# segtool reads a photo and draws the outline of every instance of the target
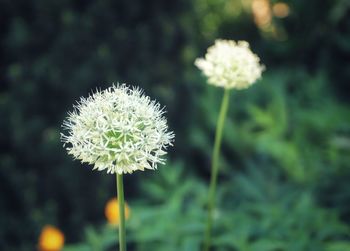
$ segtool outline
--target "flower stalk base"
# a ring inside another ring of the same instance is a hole
[[[221,145],[223,130],[224,125],[226,116],[228,110],[230,90],[226,88],[224,94],[222,101],[218,120],[216,129],[215,140],[212,158],[211,171],[211,175],[209,191],[208,198],[208,209],[207,224],[205,232],[204,247],[204,251],[209,251],[211,244],[211,236],[214,210],[215,206],[215,200],[217,181],[218,171],[219,167],[218,164],[219,156]]]
[[[117,192],[118,201],[119,209],[119,251],[126,251],[126,240],[125,221],[125,207],[124,196],[123,179],[123,175],[121,174],[116,174]]]

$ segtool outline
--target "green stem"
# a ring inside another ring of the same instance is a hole
[[[218,165],[219,156],[221,145],[223,130],[225,120],[228,108],[229,102],[229,98],[230,90],[226,88],[224,94],[222,101],[218,120],[216,130],[214,147],[212,156],[211,171],[211,175],[209,191],[208,200],[208,209],[207,224],[205,233],[204,246],[204,251],[209,251],[211,244],[211,235],[214,209],[215,205],[215,194],[217,182],[218,170],[219,166]]]
[[[121,174],[116,174],[117,192],[118,201],[119,209],[119,251],[126,251],[126,241],[125,220],[125,210],[123,181],[123,175]]]

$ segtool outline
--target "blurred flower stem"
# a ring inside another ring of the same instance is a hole
[[[117,192],[118,201],[119,209],[119,251],[126,251],[126,242],[125,219],[125,210],[123,181],[123,174],[116,174]]]
[[[220,112],[217,124],[216,130],[214,147],[212,156],[211,171],[211,175],[209,191],[208,198],[208,209],[207,224],[205,233],[204,246],[204,251],[209,251],[211,244],[211,236],[213,220],[215,204],[216,190],[218,171],[219,168],[218,163],[221,145],[223,130],[224,125],[226,116],[228,110],[230,91],[229,89],[225,89],[224,94],[221,105]]]

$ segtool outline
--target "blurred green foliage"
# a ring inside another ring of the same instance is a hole
[[[222,185],[220,191],[220,205],[216,213],[216,218],[214,246],[216,250],[235,250],[260,251],[283,250],[289,251],[302,250],[319,251],[346,250],[350,248],[350,242],[344,241],[350,232],[349,226],[340,221],[335,213],[323,209],[317,206],[309,191],[304,191],[294,185],[286,184],[281,179],[281,173],[276,169],[265,167],[249,167],[247,172],[231,175]],[[176,164],[168,170],[164,169],[160,170],[156,178],[143,183],[144,195],[148,197],[148,203],[135,201],[131,206],[132,210],[132,216],[127,224],[129,246],[134,250],[177,250],[200,251],[206,214],[204,207],[206,200],[206,188],[204,183],[195,178],[188,178],[187,172],[183,164]],[[84,242],[80,244],[68,245],[63,251],[93,251],[113,250],[117,248],[116,241],[117,229],[104,224],[98,229],[91,227],[86,228]]]
[[[215,250],[289,250],[293,251],[304,250],[344,251],[349,249],[350,199],[350,108],[348,99],[350,74],[348,59],[350,52],[350,6],[347,0],[305,0],[284,1],[290,6],[290,15],[283,19],[272,17],[271,26],[279,32],[271,34],[254,23],[250,0],[136,1],[117,0],[89,1],[0,0],[0,54],[0,211],[0,250],[34,250],[41,228],[46,224],[54,224],[63,230],[68,244],[66,250],[108,250],[116,246],[116,229],[104,225],[103,211],[106,201],[115,194],[114,178],[93,171],[68,157],[59,140],[60,124],[75,100],[97,87],[104,88],[117,81],[141,86],[151,96],[167,106],[170,128],[176,132],[176,142],[166,166],[155,172],[138,173],[126,177],[126,196],[133,212],[127,227],[130,250],[199,250],[205,217],[206,187],[210,171],[210,161],[214,132],[222,90],[206,85],[206,80],[193,65],[194,59],[204,54],[207,47],[217,38],[244,39],[248,40],[267,68],[262,80],[250,89],[233,93],[225,131],[221,162],[220,191],[215,233]],[[270,0],[271,5],[280,1]]]
[[[263,156],[268,158],[283,168],[291,179],[303,183],[310,183],[317,182],[322,175],[345,170],[350,160],[348,154],[349,148],[346,143],[349,139],[349,120],[343,118],[350,118],[350,110],[347,106],[336,103],[333,98],[325,95],[329,90],[327,77],[320,73],[311,77],[301,69],[295,70],[276,70],[272,73],[266,73],[259,84],[243,93],[239,92],[234,93],[229,117],[225,127],[225,134],[224,143],[234,156],[234,159],[227,155],[226,166],[237,160],[239,166],[244,165],[243,161],[257,159]],[[191,133],[194,146],[204,152],[209,152],[212,146],[211,137],[207,132],[215,127],[217,112],[221,94],[220,89],[215,93],[209,85],[196,106],[202,107]],[[303,83],[303,88],[293,90],[298,83]],[[231,172],[232,168],[229,167],[222,172]]]

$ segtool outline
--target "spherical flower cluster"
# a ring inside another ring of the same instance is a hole
[[[195,64],[208,78],[208,82],[213,85],[229,89],[233,88],[236,89],[244,89],[248,87],[261,77],[261,74],[265,67],[259,63],[260,61],[259,57],[250,50],[249,43],[245,41],[239,41],[237,42],[229,40],[216,40],[214,45],[208,48],[207,54],[205,55],[205,59],[202,58],[196,59]]]
[[[153,101],[138,88],[129,88],[124,84],[111,87],[102,91],[98,91],[87,98],[82,98],[74,107],[74,111],[68,113],[68,118],[64,121],[63,127],[67,134],[61,134],[61,138],[69,154],[84,163],[88,163],[94,165],[94,169],[101,171],[107,169],[107,173],[131,173],[136,170],[152,169],[156,169],[158,163],[164,164],[164,159],[161,157],[166,154],[166,148],[173,143],[174,136],[173,132],[169,132],[166,119],[163,117],[164,111],[156,101]]]

